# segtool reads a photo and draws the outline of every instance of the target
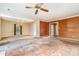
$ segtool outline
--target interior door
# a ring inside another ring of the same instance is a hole
[[[16,35],[19,36],[20,34],[20,26],[16,26]]]
[[[54,25],[50,25],[50,35],[53,36],[54,34]]]
[[[20,35],[22,35],[22,26],[20,26]]]
[[[21,35],[22,35],[22,26],[14,24],[14,35],[18,36]]]
[[[14,35],[16,35],[16,24],[14,24]]]
[[[59,30],[58,23],[54,23],[50,25],[50,35],[53,36],[58,36],[59,34]]]

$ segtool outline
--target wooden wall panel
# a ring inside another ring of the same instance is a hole
[[[0,41],[1,39],[1,16],[0,18]]]
[[[58,21],[59,23],[59,34],[62,38],[63,37],[75,38],[79,38],[79,17],[73,17],[75,18],[71,18],[63,20]]]
[[[49,35],[49,22],[46,22],[40,21],[40,36],[44,36]]]

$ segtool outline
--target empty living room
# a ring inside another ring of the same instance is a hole
[[[0,3],[0,56],[79,56],[79,3]]]

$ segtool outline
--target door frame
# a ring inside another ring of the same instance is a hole
[[[49,33],[51,37],[51,25],[53,25],[53,30],[54,28],[53,33],[53,35],[54,37],[59,36],[59,22],[54,22],[50,24],[49,25]]]
[[[16,33],[16,30],[17,24],[14,24],[14,35],[18,35]],[[20,35],[22,35],[22,25],[19,25],[20,29]]]

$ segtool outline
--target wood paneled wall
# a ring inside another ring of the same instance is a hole
[[[40,21],[40,36],[45,36],[49,35],[49,22],[46,22]]]
[[[66,19],[58,21],[59,23],[59,36],[63,37],[74,38],[79,38],[79,17],[74,17],[72,18]]]
[[[1,39],[1,16],[0,18],[0,41]]]

